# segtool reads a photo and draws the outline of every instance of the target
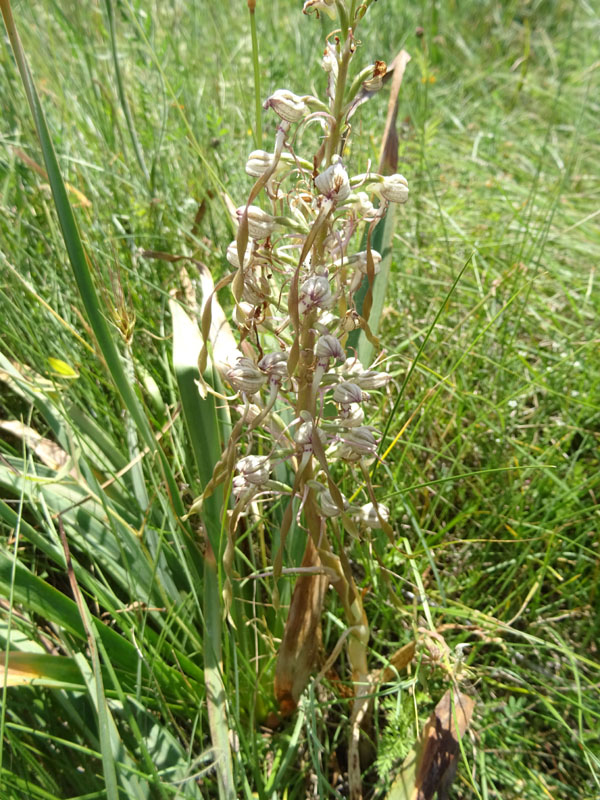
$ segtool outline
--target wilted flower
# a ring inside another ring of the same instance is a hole
[[[264,104],[265,109],[272,108],[279,117],[284,120],[291,123],[297,122],[305,116],[309,110],[302,97],[301,97],[286,89],[278,89],[267,100]]]
[[[265,382],[267,378],[250,359],[246,357],[237,358],[236,365],[227,370],[225,374],[227,380],[234,389],[249,395],[258,392]]]
[[[361,507],[359,510],[358,515],[359,520],[365,524],[368,528],[378,529],[382,528],[381,519],[385,524],[389,522],[390,513],[388,508],[384,504],[379,504],[375,507],[373,503],[369,502]]]
[[[364,90],[371,93],[379,91],[383,84],[383,78],[387,71],[387,66],[385,62],[377,60],[373,66],[372,71],[372,76],[368,79],[364,81],[362,85]]]
[[[348,175],[339,156],[321,173],[315,179],[315,185],[319,192],[329,199],[333,200],[338,203],[344,202],[351,193],[351,189]]]
[[[248,230],[249,236],[255,239],[262,239],[271,235],[278,226],[274,217],[257,206],[251,205],[248,208]],[[238,220],[241,220],[246,209],[243,205],[236,210]]]
[[[346,313],[344,317],[341,322],[341,326],[344,332],[350,332],[359,328],[361,324],[360,317],[357,312],[353,309],[349,309]]]

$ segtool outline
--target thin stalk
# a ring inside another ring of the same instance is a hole
[[[250,22],[252,46],[252,53],[254,80],[255,108],[254,142],[257,149],[261,148],[262,140],[262,112],[260,79],[258,44],[255,14],[256,0],[248,0],[248,7],[250,18]]]
[[[133,148],[138,164],[151,191],[152,189],[152,182],[151,177],[146,165],[141,145],[136,131],[132,113],[126,96],[122,74],[120,69],[117,49],[116,28],[114,14],[114,0],[105,0],[106,9],[108,18],[112,57],[115,71],[115,76],[118,94]]]
[[[346,28],[346,37],[342,57],[339,68],[334,101],[332,106],[331,113],[335,121],[332,127],[327,141],[326,150],[326,166],[331,164],[332,158],[336,151],[341,137],[341,128],[343,115],[344,97],[349,65],[352,54],[352,31]]]

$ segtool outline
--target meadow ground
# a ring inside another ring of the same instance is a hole
[[[403,47],[411,54],[399,99],[399,169],[410,181],[410,202],[397,213],[390,281],[379,332],[400,391],[384,397],[375,417],[389,450],[376,480],[379,495],[391,508],[397,543],[372,537],[347,546],[372,629],[372,666],[417,636],[424,644],[409,668],[379,690],[374,706],[375,761],[364,782],[380,798],[454,674],[477,703],[451,795],[457,798],[600,798],[598,603],[600,372],[598,355],[600,159],[600,9],[593,1],[481,2],[379,0],[370,10],[361,32],[362,62],[388,61]],[[1,713],[0,794],[8,798],[195,797],[218,796],[204,699],[205,625],[211,627],[201,552],[179,527],[170,502],[175,489],[185,510],[197,493],[204,431],[192,443],[179,410],[183,383],[172,359],[172,292],[185,296],[191,317],[197,276],[193,262],[144,257],[143,251],[195,257],[218,278],[228,269],[223,253],[233,234],[222,193],[241,205],[251,187],[243,165],[255,144],[252,51],[246,2],[85,2],[40,0],[13,8],[99,294],[99,312],[118,345],[122,372],[137,389],[128,404],[113,387],[110,358],[95,339],[65,249],[29,109],[6,36],[0,51],[0,281],[1,349],[0,439],[2,636],[4,649],[68,656],[63,669],[40,685],[4,688]],[[344,796],[343,770],[349,708],[341,682],[332,676],[307,692],[297,717],[271,730],[273,653],[285,619],[269,606],[269,579],[244,583],[238,598],[243,626],[221,625],[238,796],[267,798]],[[300,93],[322,93],[324,82],[319,64],[327,22],[302,16],[298,1],[258,0],[256,12],[263,98],[282,85]],[[350,164],[377,163],[387,103],[386,91],[361,108],[352,130]],[[247,530],[236,555],[239,574],[257,573],[267,565],[274,515]],[[174,472],[168,487],[155,461],[129,461],[148,444],[148,431],[158,432]],[[71,458],[62,466],[42,450],[26,445],[17,421],[58,443]],[[331,652],[345,627],[332,598],[323,624],[323,653]],[[82,596],[78,608],[66,573],[63,531],[69,543]],[[104,625],[95,640],[81,603]],[[274,122],[264,114],[263,146],[270,147]],[[442,634],[449,652],[440,652],[427,630]],[[296,560],[304,548],[297,543],[287,555]]]

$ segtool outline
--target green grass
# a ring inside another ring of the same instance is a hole
[[[375,699],[376,762],[366,782],[379,798],[455,671],[478,703],[452,795],[458,798],[600,798],[598,603],[600,376],[597,357],[600,302],[595,271],[600,251],[597,180],[600,13],[588,3],[409,3],[382,0],[372,6],[362,31],[363,59],[391,59],[402,46],[411,52],[399,110],[400,170],[410,180],[411,200],[397,215],[393,269],[380,333],[399,389],[383,399],[376,421],[392,448],[373,478],[392,509],[396,543],[382,536],[346,543],[372,628],[371,657],[374,668],[431,623],[444,637],[451,655],[438,663],[423,644],[409,669]],[[2,640],[12,648],[71,656],[80,671],[61,687],[11,687],[3,693],[0,793],[8,798],[103,798],[115,774],[115,797],[217,797],[217,782],[205,696],[207,602],[203,535],[194,517],[186,529],[178,523],[159,458],[151,457],[120,474],[147,441],[98,356],[68,260],[47,182],[18,156],[17,149],[43,163],[12,55],[0,49],[0,232],[2,355],[46,380],[42,394],[23,381],[1,384],[0,419],[19,419],[60,444],[72,459],[57,475],[9,432],[0,433]],[[178,410],[190,374],[173,364],[171,292],[183,300],[181,266],[197,281],[194,263],[145,258],[143,250],[194,256],[217,277],[226,271],[224,252],[233,235],[221,192],[240,204],[251,186],[242,168],[253,143],[254,102],[251,38],[245,3],[115,3],[115,53],[104,4],[40,2],[13,8],[64,178],[88,198],[89,208],[70,194],[106,319],[153,435],[158,435],[180,496],[187,508],[203,484],[202,429]],[[344,763],[349,705],[333,679],[308,690],[298,716],[271,732],[273,659],[285,616],[271,609],[269,578],[240,580],[232,613],[236,627],[223,623],[223,674],[235,736],[236,797],[345,796],[329,788]],[[262,95],[284,86],[301,93],[323,91],[319,59],[326,25],[301,16],[296,2],[257,2]],[[360,172],[367,157],[377,160],[386,102],[383,94],[357,113],[349,165]],[[263,574],[280,509],[258,526],[248,526],[238,542],[236,566],[241,575]],[[96,627],[82,623],[67,576],[59,520],[64,524],[78,584]],[[330,654],[345,628],[339,608],[331,601],[323,624],[324,652]],[[127,321],[115,315],[121,300],[135,324],[130,342],[120,335]],[[60,358],[78,372],[76,379],[57,375],[47,359]],[[300,561],[304,544],[290,536],[288,564]],[[127,122],[113,67],[116,51],[129,118]],[[273,120],[263,117],[264,143],[269,147]],[[420,355],[401,395],[406,373]],[[335,670],[344,676],[344,655]]]

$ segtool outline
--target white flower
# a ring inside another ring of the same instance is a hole
[[[365,250],[351,256],[348,260],[348,265],[357,267],[360,271],[362,273],[366,275],[368,273],[367,266],[367,251]],[[380,253],[375,250],[371,250],[372,259],[373,259],[374,274],[378,274],[380,270],[380,264],[382,257]]]
[[[351,406],[346,406],[341,410],[340,415],[341,420],[344,427],[348,428],[361,426],[363,424],[365,417],[364,409],[359,404],[355,404]]]
[[[306,0],[303,7],[303,13],[308,14],[312,10],[316,11],[318,16],[319,11],[324,11],[331,19],[335,19],[335,0]]]
[[[266,380],[265,376],[248,357],[239,357],[235,365],[227,370],[225,374],[227,380],[234,389],[249,395],[253,394],[260,390]]]
[[[359,426],[344,433],[343,438],[343,444],[355,454],[359,456],[373,455],[376,451],[377,447],[377,441],[370,428],[366,426]]]
[[[326,434],[320,429],[315,427],[313,421],[306,421],[299,425],[298,429],[294,438],[297,444],[305,451],[312,452],[313,450],[313,440],[315,432],[324,446],[326,443]]]
[[[313,275],[303,282],[299,291],[299,300],[298,309],[301,314],[315,307],[324,309],[329,307],[333,301],[330,284],[326,277],[318,275]]]
[[[390,513],[388,508],[382,504],[378,504],[376,508],[370,501],[359,509],[358,516],[359,520],[364,523],[367,527],[377,529],[382,528],[381,519],[387,524],[389,521]]]
[[[245,169],[248,175],[258,178],[271,168],[273,161],[273,155],[263,150],[256,150],[251,152],[248,158]]]
[[[340,515],[341,510],[334,500],[329,490],[324,487],[319,494],[319,504],[323,514],[327,517],[336,517]],[[344,510],[345,510],[350,506],[348,501],[342,494],[342,502]]]
[[[328,73],[333,72],[337,76],[339,69],[338,59],[336,53],[335,47],[328,42],[323,55],[322,64],[322,68]]]
[[[363,399],[363,394],[360,387],[356,384],[351,382],[342,382],[335,387],[333,394],[333,400],[343,406],[352,404],[361,403]]]
[[[315,185],[319,192],[329,199],[333,200],[338,203],[340,203],[347,199],[351,192],[351,189],[348,175],[340,158],[338,157],[326,169],[315,178]]]
[[[258,366],[261,370],[267,374],[270,383],[275,383],[279,384],[283,379],[287,377],[287,354],[283,352],[274,352],[266,355],[259,361]]]
[[[409,195],[408,183],[405,177],[399,174],[384,177],[382,184],[375,188],[377,192],[386,200],[397,203],[406,203]]]
[[[323,359],[327,361],[332,358],[341,361],[345,361],[345,354],[339,340],[334,336],[330,334],[327,334],[320,337],[317,342],[315,353],[319,360]]]
[[[284,120],[291,123],[297,122],[305,116],[309,110],[302,97],[301,97],[286,89],[278,89],[267,100],[264,104],[265,109],[272,108],[279,117]]]
[[[376,218],[379,213],[369,198],[368,194],[363,191],[359,191],[351,198],[353,206],[358,217],[367,222],[371,221]]]
[[[244,479],[246,483],[256,486],[263,486],[269,478],[271,467],[268,456],[250,456],[242,457],[237,463],[236,468],[238,472]]]
[[[390,382],[391,378],[387,373],[374,370],[366,370],[359,373],[354,373],[352,376],[355,383],[362,389],[367,391],[384,387]]]
[[[274,217],[256,206],[252,205],[248,207],[248,230],[249,236],[255,239],[262,239],[271,235],[277,227],[277,223]],[[240,222],[247,207],[241,206],[235,211]]]

